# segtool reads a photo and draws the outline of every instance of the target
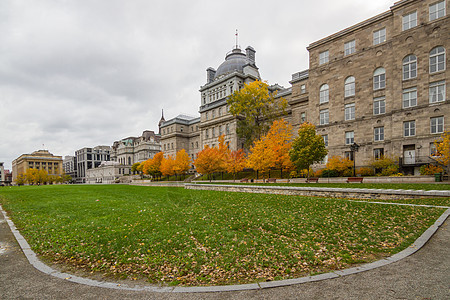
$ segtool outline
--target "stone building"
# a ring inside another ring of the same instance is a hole
[[[125,138],[119,141],[114,142],[111,148],[111,160],[118,162],[122,165],[131,167],[134,163],[141,162],[153,157],[156,153],[161,151],[160,139],[160,135],[153,132],[154,131],[145,130],[140,137],[131,137]]]
[[[88,169],[96,168],[104,161],[109,161],[111,158],[111,147],[107,146],[97,146],[93,148],[87,148],[87,147],[80,149],[75,152],[76,166],[76,174],[75,183],[86,183],[86,173]]]
[[[450,116],[450,104],[446,95],[446,86],[450,73],[446,65],[446,53],[450,45],[450,34],[449,19],[445,12],[450,2],[430,0],[424,1],[406,0],[395,3],[388,11],[313,43],[308,46],[310,70],[294,74],[292,82],[292,93],[290,101],[293,112],[293,122],[294,128],[305,119],[317,126],[317,130],[324,138],[328,145],[329,155],[344,155],[353,159],[353,154],[350,150],[350,145],[356,143],[360,146],[355,158],[358,166],[366,165],[370,159],[386,155],[399,159],[402,170],[407,173],[417,173],[419,165],[430,162],[430,156],[433,152],[433,142],[445,130],[450,130],[449,122],[444,120]]]
[[[365,166],[374,158],[388,156],[398,160],[402,171],[411,174],[417,174],[419,166],[433,161],[430,157],[435,151],[433,143],[445,130],[449,130],[450,103],[446,91],[450,71],[447,67],[447,52],[450,46],[450,33],[448,12],[450,1],[422,0],[405,0],[397,2],[385,12],[310,44],[307,48],[309,52],[309,69],[292,74],[291,88],[285,89],[279,86],[272,86],[271,91],[278,91],[277,97],[284,97],[289,103],[287,119],[293,126],[294,135],[301,123],[307,121],[317,126],[317,133],[323,136],[329,152],[329,157],[336,155],[345,156],[355,160],[357,166]],[[206,145],[213,146],[217,143],[217,137],[223,133],[232,150],[242,148],[241,142],[236,134],[237,119],[228,113],[226,99],[232,92],[241,88],[244,84],[261,78],[255,63],[255,50],[249,46],[244,53],[237,47],[229,53],[217,70],[207,68],[207,83],[200,88],[201,99],[200,118],[186,118],[182,116],[161,123],[161,141],[163,150],[170,156],[184,147],[192,157]],[[350,145],[359,146],[357,153],[351,150]]]
[[[91,184],[109,184],[116,183],[123,174],[131,174],[131,168],[122,166],[119,162],[113,161],[106,161],[101,163],[98,167],[86,170],[86,183]]]
[[[29,169],[33,168],[34,169],[40,170],[42,169],[48,172],[49,175],[61,176],[63,174],[62,163],[62,156],[56,156],[52,154],[47,150],[39,150],[29,154],[23,154],[14,160],[13,160],[12,164],[13,182],[15,182],[18,175],[23,174]]]

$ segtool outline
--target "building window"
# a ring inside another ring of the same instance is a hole
[[[200,147],[198,145],[198,141],[196,141],[196,148]]]
[[[212,133],[212,137],[215,137],[215,127],[212,127],[211,129]]]
[[[384,155],[384,148],[376,148],[373,150],[374,156],[374,158],[377,159],[382,159]]]
[[[440,82],[435,82],[430,84],[429,91],[429,102],[432,103],[441,102],[445,100],[445,92],[446,87],[445,85],[445,81],[438,81]]]
[[[384,139],[384,127],[378,127],[374,128],[374,141],[383,141]]]
[[[406,80],[411,79],[417,77],[417,59],[415,55],[409,55],[403,59],[403,80]]]
[[[212,110],[212,119],[216,118],[215,117],[215,110]]]
[[[416,26],[417,26],[417,11],[413,12],[403,16],[402,23],[402,30],[407,30]]]
[[[206,120],[210,119],[209,118],[209,112],[206,112]]]
[[[408,121],[403,123],[404,132],[404,136],[406,137],[415,136],[415,121]]]
[[[329,102],[329,88],[328,84],[323,84],[320,88],[320,97],[319,102],[320,104]]]
[[[445,1],[440,1],[429,6],[429,20],[432,21],[436,19],[440,18],[446,15],[445,6]]]
[[[221,115],[222,117],[222,108],[220,107],[218,113],[220,118]]]
[[[319,53],[319,65],[321,65],[327,63],[329,60],[329,52],[327,49],[326,51]]]
[[[430,73],[433,73],[445,70],[445,51],[444,47],[440,46],[434,48],[430,51],[429,62]]]
[[[302,85],[301,85],[300,89],[302,94],[306,93],[306,85],[304,84]]]
[[[348,76],[344,83],[345,89],[345,97],[355,96],[355,78],[352,76]]]
[[[373,112],[374,115],[384,114],[386,110],[385,105],[385,97],[379,97],[374,99]]]
[[[226,124],[226,134],[230,134],[229,125],[230,124]]]
[[[328,135],[323,135],[323,138],[325,146],[326,148],[328,145]]]
[[[444,117],[442,116],[438,117],[435,117],[430,119],[430,123],[431,133],[434,134],[439,133],[443,133],[444,131]]]
[[[352,151],[345,151],[344,156],[346,158],[349,160],[354,161],[354,152]]]
[[[209,138],[209,129],[206,129],[205,132],[206,138]]]
[[[375,70],[373,77],[373,89],[375,90],[384,89],[385,87],[386,80],[385,69],[383,68],[379,68]]]
[[[354,143],[354,131],[348,131],[350,132],[345,132],[345,143],[346,145],[350,145]]]
[[[166,144],[164,144],[164,151],[166,151]]]
[[[354,120],[355,118],[355,103],[350,103],[352,104],[346,104],[345,107],[345,120]]]
[[[386,29],[384,28],[373,32],[373,44],[376,45],[377,45],[386,41]]]
[[[302,123],[306,122],[306,112],[302,112],[300,118],[300,123]]]
[[[411,89],[407,89],[403,90],[403,108],[407,108],[416,106],[417,104],[417,88],[409,88]]]
[[[219,135],[220,137],[223,133],[222,132],[222,125],[219,125]]]
[[[355,40],[351,40],[353,41],[350,41],[344,44],[344,48],[345,54],[344,54],[345,56],[348,55],[355,53],[356,49],[355,51]]]
[[[327,109],[323,110],[321,110],[320,113],[320,125],[325,125],[329,123],[329,110]]]

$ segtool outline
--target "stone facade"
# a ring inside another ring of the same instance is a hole
[[[86,183],[91,184],[109,184],[116,183],[123,174],[131,174],[131,168],[123,166],[119,163],[114,161],[106,161],[101,163],[98,167],[86,170]]]
[[[308,45],[310,69],[292,74],[291,87],[287,89],[271,86],[272,91],[278,90],[277,97],[284,97],[289,103],[286,119],[292,124],[295,135],[300,124],[306,121],[316,125],[318,133],[324,137],[330,156],[338,155],[356,159],[356,167],[367,165],[371,159],[384,155],[398,160],[402,171],[408,174],[418,174],[419,166],[433,161],[430,157],[434,152],[433,143],[443,131],[450,130],[450,104],[446,91],[450,70],[447,66],[447,52],[450,47],[448,11],[450,7],[450,1],[422,0],[405,0],[395,3],[388,11]],[[162,123],[162,144],[166,146],[165,154],[172,155],[183,147],[193,156],[206,145],[215,146],[219,135],[223,132],[231,150],[242,148],[242,143],[236,135],[237,119],[227,112],[226,99],[232,92],[241,88],[244,84],[260,78],[255,62],[255,50],[248,46],[245,54],[237,47],[227,55],[224,63],[216,70],[212,68],[207,68],[207,83],[200,88],[201,97],[200,118],[195,124],[199,131],[194,140],[199,142],[199,148],[189,149],[192,142],[190,135],[170,128],[177,118]],[[359,145],[358,153],[351,152],[351,144]],[[317,168],[324,168],[325,164],[319,164]]]
[[[449,33],[450,29],[448,15],[430,21],[430,13],[436,0],[421,1],[411,0],[398,2],[388,11],[309,45],[310,61],[309,77],[306,81],[307,95],[307,120],[317,126],[317,131],[328,139],[329,155],[349,155],[349,144],[356,143],[361,147],[356,155],[356,165],[365,165],[375,156],[382,154],[399,159],[404,172],[417,174],[419,165],[430,162],[429,157],[433,150],[429,148],[444,130],[449,130],[450,105],[445,89],[450,73],[450,69],[446,67],[446,53],[450,45]],[[304,81],[294,80],[292,102],[301,102],[302,94],[298,92]],[[296,108],[294,103],[294,126],[300,123],[298,112],[304,110]],[[320,119],[323,112],[328,112],[328,122],[322,125]],[[321,87],[328,95],[327,99],[321,99]],[[325,52],[328,56],[327,61],[319,61]],[[444,92],[437,96],[435,90],[443,88]],[[448,11],[450,1],[441,1],[446,5]],[[443,51],[438,55],[432,53],[437,50]],[[436,69],[436,58],[439,65]]]
[[[125,138],[119,141],[115,141],[111,149],[111,160],[118,162],[122,165],[131,167],[135,163],[142,162],[152,157],[157,153],[161,151],[160,139],[160,135],[153,132],[154,131],[145,130],[140,137],[131,137]]]
[[[12,164],[13,182],[14,182],[19,174],[24,174],[27,170],[31,168],[40,170],[41,169],[46,170],[49,175],[61,176],[63,174],[62,163],[62,156],[56,156],[52,154],[47,150],[39,150],[29,154],[24,154],[13,160]]]

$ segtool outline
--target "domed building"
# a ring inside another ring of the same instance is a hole
[[[217,146],[217,140],[220,135],[225,134],[225,141],[232,150],[242,148],[242,141],[237,137],[236,132],[237,119],[227,111],[227,97],[237,90],[243,88],[245,84],[261,79],[255,59],[255,49],[249,46],[243,52],[237,45],[230,52],[226,54],[224,62],[221,63],[217,69],[210,67],[206,70],[207,74],[206,84],[200,88],[201,98],[201,104],[199,109],[200,117],[196,118],[181,115],[169,120],[160,123],[161,133],[161,147],[167,157],[169,155],[175,156],[176,152],[182,149],[186,150],[192,159],[196,159],[196,154],[203,149],[206,144],[212,147]]]

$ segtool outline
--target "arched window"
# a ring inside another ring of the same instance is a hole
[[[430,51],[429,62],[430,73],[432,73],[445,70],[445,51],[444,47],[440,46],[434,48]]]
[[[131,165],[131,157],[128,157],[128,165]]]
[[[373,76],[373,89],[375,90],[384,89],[385,87],[386,80],[385,69],[381,67],[377,69],[376,69]]]
[[[406,56],[403,60],[403,80],[406,80],[417,77],[417,57],[414,55],[413,54]]]
[[[325,103],[329,102],[329,88],[328,84],[323,84],[320,88],[320,99],[319,103]]]
[[[348,76],[344,83],[345,85],[345,97],[355,96],[355,78],[352,76]]]

